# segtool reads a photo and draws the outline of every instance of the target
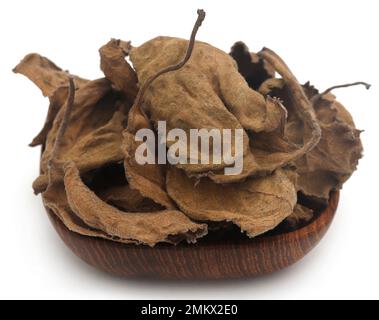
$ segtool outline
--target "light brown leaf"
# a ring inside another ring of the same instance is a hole
[[[63,70],[47,58],[35,53],[32,53],[25,56],[23,60],[13,69],[13,72],[22,74],[27,77],[37,85],[41,90],[44,96],[50,97],[59,87],[68,87],[68,79],[67,72]],[[76,82],[76,86],[80,87],[85,84],[87,80],[74,76]]]
[[[167,120],[167,130],[178,128],[183,129],[189,137],[189,129],[231,129],[234,134],[234,129],[245,128],[256,132],[276,130],[282,123],[285,112],[281,105],[270,99],[266,99],[261,95],[248,87],[247,83],[239,73],[235,62],[228,54],[205,43],[196,42],[190,59],[183,67],[178,70],[163,74],[152,82],[144,94],[143,109],[155,126],[159,120]],[[137,48],[132,48],[130,56],[137,73],[141,87],[152,75],[165,68],[181,61],[189,42],[182,39],[166,37],[159,37],[149,41]],[[200,173],[222,169],[226,164],[219,164],[211,163],[196,165],[178,165],[189,173]],[[248,150],[248,137],[244,132],[244,151]],[[234,155],[234,145],[232,145],[232,152]],[[169,147],[174,142],[168,142]],[[197,159],[202,158],[199,153]]]
[[[299,145],[297,137],[293,137],[291,133],[288,136],[286,131],[289,123],[292,123],[292,119],[282,123],[279,127],[284,129],[271,132],[254,132],[250,134],[250,146],[249,151],[244,154],[243,170],[241,174],[228,176],[223,174],[223,172],[211,172],[206,175],[218,183],[227,183],[240,181],[250,176],[260,176],[271,173],[278,168],[282,168],[296,161],[315,147],[319,141],[321,136],[321,131],[313,109],[311,104],[303,89],[288,67],[276,53],[266,48],[258,54],[280,74],[283,76],[284,82],[289,91],[292,103],[293,110],[303,129],[304,134]],[[290,141],[292,137],[296,141]],[[274,98],[273,101],[278,101]],[[269,81],[275,81],[271,79]]]
[[[316,102],[314,106],[322,131],[322,137],[319,143],[315,148],[296,163],[298,174],[299,172],[299,189],[306,195],[313,196],[327,200],[331,191],[341,189],[342,185],[352,174],[356,170],[359,160],[362,156],[363,149],[360,137],[361,130],[356,129],[351,116],[348,112],[333,96],[329,95],[328,97],[323,97]]]
[[[43,145],[46,141],[47,135],[51,128],[54,120],[60,109],[64,104],[67,98],[68,90],[68,73],[64,71],[48,59],[37,54],[28,54],[13,70],[14,72],[22,74],[28,78],[40,88],[44,96],[48,96],[50,101],[47,116],[43,127],[38,135],[33,140],[30,145],[31,146]],[[77,89],[85,85],[89,81],[76,76],[73,76],[75,80]]]
[[[79,172],[74,163],[70,162],[65,165],[65,176],[64,180],[68,201],[71,208],[75,213],[79,217],[88,225],[96,230],[100,230],[111,236],[126,240],[153,246],[160,242],[176,243],[177,239],[185,239],[189,242],[195,242],[196,239],[206,234],[207,229],[205,224],[197,224],[188,219],[181,211],[168,210],[155,212],[131,213],[121,211],[99,199],[80,179]]]
[[[51,212],[58,217],[65,226],[71,231],[82,235],[101,238],[109,240],[113,240],[125,243],[131,243],[131,241],[125,241],[121,239],[115,239],[103,232],[89,227],[83,221],[77,217],[71,209],[68,204],[64,185],[62,180],[61,182],[53,183],[49,185],[45,192],[42,193],[42,197],[44,205]]]
[[[317,90],[307,82],[303,87],[309,98],[313,102],[312,106],[314,110],[322,132],[321,139],[314,149],[307,153],[295,162],[299,176],[297,184],[298,189],[305,195],[318,198],[326,203],[331,191],[340,189],[342,185],[351,175],[356,168],[359,159],[362,155],[362,145],[360,139],[360,131],[356,129],[352,118],[350,114],[335,98],[331,93],[324,95],[315,100],[314,97],[319,94]],[[260,91],[264,94],[277,96],[284,101],[284,105],[288,108],[288,121],[286,125],[286,134],[293,140],[299,143],[303,140],[307,133],[306,129],[297,115],[294,108],[289,89],[281,78],[273,80],[268,80],[261,86]]]
[[[107,203],[120,209],[123,211],[132,212],[142,212],[163,210],[162,206],[157,204],[150,199],[143,197],[139,191],[131,188],[127,181],[125,174],[124,164],[123,161],[106,165],[84,173],[81,176],[85,184],[100,198]]]
[[[296,203],[296,191],[292,183],[287,177],[285,173],[279,170],[270,176],[246,180],[245,182],[225,185],[217,184],[208,179],[203,179],[196,183],[196,181],[187,177],[184,171],[173,167],[168,171],[167,180],[167,190],[182,211],[186,213],[190,218],[201,221],[229,221],[237,225],[250,237],[254,237],[274,228],[282,221],[291,214]]]
[[[142,165],[137,163],[135,156],[138,147],[142,142],[135,141],[135,135],[138,130],[147,128],[151,129],[150,123],[142,113],[139,107],[133,104],[128,116],[128,124],[127,128],[123,133],[124,138],[122,147],[124,152],[124,164],[126,177],[131,188],[139,191],[139,193],[145,197],[150,199],[168,209],[172,209],[176,208],[175,204],[171,200],[166,191],[165,180],[165,167],[155,162],[155,164],[148,164]]]

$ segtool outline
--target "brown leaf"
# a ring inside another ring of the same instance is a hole
[[[244,77],[247,82],[252,89],[257,90],[264,81],[270,78],[275,78],[275,71],[270,64],[269,64],[255,53],[249,52],[249,48],[242,42],[237,42],[232,46],[230,54],[236,61],[238,66],[238,70],[240,74]]]
[[[45,123],[39,134],[34,138],[30,145],[31,146],[43,145],[46,141],[47,135],[51,128],[54,120],[60,109],[64,104],[67,98],[68,90],[68,73],[64,71],[48,59],[37,54],[28,54],[13,70],[14,72],[22,74],[28,78],[40,88],[44,96],[48,96],[50,101],[49,107]],[[75,78],[77,89],[85,85],[89,81],[76,76],[72,76]]]
[[[66,227],[71,231],[82,235],[101,238],[111,240],[115,240],[109,235],[101,231],[93,229],[86,225],[82,220],[77,217],[71,209],[68,204],[64,185],[62,180],[61,182],[53,183],[49,185],[45,192],[42,193],[42,197],[44,205],[48,209],[59,218]],[[116,240],[125,243],[131,243],[131,241],[124,241],[120,239]]]
[[[155,126],[159,120],[167,120],[167,130],[178,128],[185,130],[188,135],[190,129],[238,129],[245,128],[256,132],[276,130],[282,123],[285,112],[280,105],[271,99],[266,100],[260,94],[249,88],[247,83],[238,72],[235,61],[227,54],[205,43],[196,42],[190,59],[183,67],[178,70],[163,74],[152,82],[144,94],[143,109]],[[141,87],[153,75],[165,68],[181,61],[188,45],[188,41],[176,38],[159,37],[149,41],[137,48],[132,48],[130,56],[137,73]],[[200,173],[224,168],[226,163],[218,164],[212,164],[196,165],[179,165],[189,173]],[[244,141],[244,150],[247,150],[248,138],[245,132]],[[174,142],[168,142],[169,147]],[[201,158],[200,154],[197,159]]]
[[[165,191],[164,168],[158,165],[153,165],[147,164],[142,166],[137,163],[134,157],[136,150],[140,143],[135,141],[135,134],[139,129],[146,128],[150,128],[149,122],[141,112],[139,107],[133,106],[130,111],[128,117],[128,126],[124,133],[123,144],[125,174],[128,180],[128,189],[118,190],[118,192],[134,192],[136,196],[139,195],[148,206],[153,205],[147,199],[152,199],[155,203],[168,209],[175,209],[176,207]],[[136,81],[137,77],[134,71],[125,59],[129,49],[130,44],[120,40],[112,40],[100,49],[101,61],[101,68],[109,80],[132,101],[134,100],[137,88]],[[118,205],[130,207],[131,204],[118,201]]]
[[[13,72],[22,74],[27,77],[37,85],[41,90],[44,96],[50,97],[59,87],[68,87],[68,78],[67,73],[68,72],[64,71],[48,59],[35,53],[31,53],[24,57],[24,58],[13,70]],[[76,86],[80,87],[85,84],[87,80],[74,76],[76,82]]]
[[[361,130],[356,129],[351,116],[345,108],[331,95],[320,98],[314,105],[320,124],[322,131],[322,137],[319,143],[315,148],[296,163],[299,175],[299,189],[306,195],[313,196],[327,200],[331,191],[340,189],[342,185],[351,175],[356,170],[359,160],[362,156],[363,149],[360,137]],[[312,178],[320,177],[316,179]]]
[[[138,164],[135,158],[135,154],[138,147],[142,142],[135,141],[135,134],[139,129],[150,128],[149,122],[148,121],[141,112],[134,104],[129,113],[128,122],[128,126],[123,134],[124,138],[122,147],[124,152],[124,160],[125,174],[129,184],[132,189],[138,190],[141,195],[152,200],[158,204],[168,209],[175,209],[176,207],[168,195],[165,189],[165,170],[164,166],[157,164]]]
[[[285,173],[279,170],[270,176],[246,180],[245,182],[233,184],[223,185],[217,184],[208,179],[203,179],[196,183],[197,180],[189,179],[183,171],[173,167],[168,171],[167,180],[167,187],[169,194],[174,200],[182,211],[186,213],[190,218],[201,221],[229,221],[239,226],[241,230],[246,232],[249,237],[254,237],[267,231],[272,229],[292,213],[296,202],[296,191],[292,183],[287,177]]]
[[[107,44],[100,48],[101,65],[101,69],[104,73],[107,79],[109,79],[119,91],[123,92],[130,100],[132,103],[137,93],[137,77],[134,71],[129,64],[125,59],[128,53],[126,48],[130,47],[130,43],[121,40],[111,39]]]
[[[143,197],[139,191],[134,189],[131,189],[129,185],[123,185],[121,186],[117,186],[111,187],[101,191],[98,195],[103,201],[113,206],[118,208],[123,211],[134,212],[141,212],[156,211],[164,209],[163,207],[156,204],[150,199]]]
[[[141,209],[144,211],[156,211],[154,206],[148,206],[149,202],[137,193],[139,191],[132,190],[125,192],[121,191],[122,189],[126,190],[128,187],[125,179],[123,165],[112,164],[85,173],[86,179],[89,180],[90,188],[95,190],[103,200],[124,209],[133,208],[137,211]],[[71,209],[68,203],[64,184],[63,180],[58,180],[53,176],[60,173],[56,171],[57,167],[53,164],[50,168],[49,173],[49,179],[51,182],[48,186],[45,192],[42,193],[43,202],[46,208],[56,215],[70,231],[75,232],[82,235],[101,238],[124,243],[135,243],[132,241],[113,237],[102,231],[93,229],[84,223]]]
[[[318,90],[308,83],[302,86],[313,103],[313,107],[322,132],[321,138],[316,147],[295,162],[299,176],[297,184],[299,190],[306,195],[318,198],[326,202],[331,191],[340,189],[342,185],[351,175],[356,168],[359,159],[362,155],[362,145],[360,139],[360,131],[356,129],[352,118],[348,111],[338,102],[332,94],[328,94],[314,99],[319,94]],[[284,104],[288,110],[288,121],[286,125],[286,134],[297,143],[301,142],[306,134],[306,129],[297,115],[294,108],[289,89],[281,78],[273,80],[268,80],[261,86],[260,91],[264,94],[277,96],[284,101]]]
[[[228,176],[223,174],[223,172],[211,172],[207,174],[212,180],[218,183],[227,183],[240,181],[250,176],[259,176],[269,174],[278,168],[285,167],[300,158],[314,148],[320,140],[321,130],[319,126],[311,104],[303,89],[287,66],[278,55],[269,49],[265,48],[259,54],[267,63],[271,64],[276,71],[283,76],[284,82],[289,91],[289,95],[291,98],[291,106],[293,109],[291,113],[288,117],[288,121],[281,124],[280,128],[283,127],[283,131],[278,129],[273,132],[259,132],[250,134],[250,150],[244,156],[243,170],[241,174]],[[302,137],[301,141],[290,132],[287,134],[288,125],[292,123],[292,113],[296,115],[296,118],[299,122],[305,133]],[[276,81],[273,78],[266,81]],[[277,99],[272,100],[277,101]]]
[[[120,161],[123,159],[123,153],[121,149],[122,137],[122,133],[126,119],[126,111],[127,107],[112,90],[109,81],[105,79],[100,79],[91,82],[77,90],[72,113],[70,117],[70,123],[64,135],[61,147],[60,155],[56,161],[61,163],[61,167],[65,161],[75,161],[79,169],[84,172],[103,165],[109,163]],[[57,134],[64,114],[65,108],[61,108],[48,135],[45,150],[41,159],[41,176],[37,178],[33,185],[36,193],[40,192],[46,189],[48,182],[47,173],[48,163],[51,159]]]
[[[312,219],[314,214],[312,210],[306,207],[299,204],[296,204],[296,205],[292,214],[286,218],[285,222],[293,229],[296,229],[308,223]]]
[[[84,173],[82,175],[83,182],[104,201],[124,211],[131,212],[137,212],[154,211],[163,210],[162,206],[158,205],[150,199],[143,197],[138,190],[132,189],[128,183],[125,176],[124,162],[118,162],[106,165]]]
[[[60,87],[55,90],[53,94],[49,98],[50,103],[44,126],[30,144],[32,147],[40,145],[44,145],[46,142],[47,136],[51,129],[56,116],[61,108],[64,104],[67,99],[68,91],[68,87]]]
[[[70,162],[65,165],[65,176],[64,180],[68,201],[71,208],[75,213],[79,217],[88,225],[96,230],[100,230],[111,236],[125,240],[145,244],[152,246],[160,242],[164,242],[175,243],[176,240],[184,238],[189,242],[195,242],[196,239],[206,234],[207,229],[205,224],[197,224],[189,220],[184,214],[179,211],[169,210],[155,212],[135,213],[130,213],[121,211],[99,199],[80,179],[79,172],[74,163]]]

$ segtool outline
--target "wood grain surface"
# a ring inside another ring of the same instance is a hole
[[[212,238],[200,240],[197,244],[180,244],[176,246],[162,244],[152,248],[141,245],[127,245],[101,239],[83,236],[69,231],[56,216],[49,212],[50,219],[57,232],[68,247],[79,257],[89,264],[99,269],[118,276],[135,277],[146,277],[172,279],[219,279],[248,277],[271,273],[282,269],[298,261],[317,245],[328,229],[333,219],[339,201],[339,192],[334,192],[331,197],[328,207],[311,222],[302,228],[291,232],[261,236],[253,239],[245,237],[233,238],[224,237],[216,239]]]

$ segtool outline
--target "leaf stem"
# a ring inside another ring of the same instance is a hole
[[[69,74],[69,87],[68,96],[65,109],[60,127],[59,127],[58,131],[51,156],[50,161],[54,162],[58,156],[61,148],[62,144],[63,137],[68,126],[73,107],[74,103],[75,95],[75,86],[73,77]]]
[[[370,90],[371,85],[365,82],[360,82],[362,81],[358,82],[357,82],[345,84],[333,86],[327,89],[319,95],[321,95],[322,96],[327,94],[333,90],[336,89],[341,88],[352,87],[350,86],[364,85],[368,91],[369,88]]]
[[[183,67],[191,57],[195,42],[196,35],[198,30],[205,18],[205,11],[201,9],[197,10],[198,17],[193,28],[190,38],[186,53],[183,59],[178,63],[174,65],[169,66],[159,71],[154,75],[153,75],[147,79],[140,89],[138,93],[134,104],[137,107],[139,107],[142,101],[144,94],[153,81],[163,74],[173,71],[177,70]]]

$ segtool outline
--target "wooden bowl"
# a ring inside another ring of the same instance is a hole
[[[234,239],[225,238],[221,239],[204,239],[195,244],[180,244],[176,246],[162,244],[152,248],[141,245],[126,245],[107,240],[83,236],[69,231],[55,215],[49,212],[50,219],[54,227],[67,246],[79,257],[89,264],[99,269],[118,276],[135,277],[147,277],[171,279],[220,279],[248,277],[271,273],[282,269],[298,261],[317,245],[328,229],[333,219],[339,201],[339,193],[335,192],[331,196],[328,207],[317,216],[313,221],[301,228],[290,232],[278,234],[273,233],[252,239],[245,237]]]

